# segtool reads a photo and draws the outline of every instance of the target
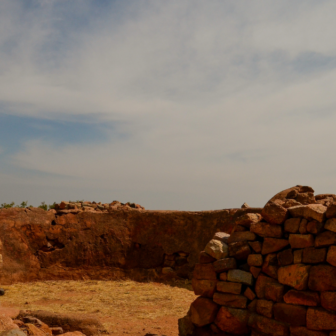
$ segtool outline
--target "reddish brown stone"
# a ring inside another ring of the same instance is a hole
[[[256,296],[255,294],[250,287],[247,287],[244,293],[244,297],[245,296],[250,300],[252,301],[253,300],[257,297]]]
[[[216,288],[217,281],[215,280],[198,280],[194,278],[192,280],[192,285],[195,295],[200,295],[200,296],[212,298]]]
[[[336,218],[330,218],[332,219],[328,219],[325,224],[324,228],[330,231],[335,232],[336,232]]]
[[[292,265],[287,266],[283,267],[280,267],[278,271],[278,281],[283,284],[286,285],[290,286],[298,290],[303,290],[307,289],[308,279],[309,275],[309,271],[311,266],[302,264],[294,264]]]
[[[301,192],[303,193],[299,193],[296,198],[297,201],[304,205],[313,204],[317,203],[316,202],[314,195],[312,192]]]
[[[262,253],[263,255],[279,251],[280,250],[287,246],[289,244],[288,240],[283,239],[269,238],[265,238],[262,247]]]
[[[217,276],[215,271],[214,270],[213,264],[195,264],[194,272],[193,273],[193,277],[199,280],[217,280]]]
[[[256,305],[258,300],[256,299],[254,299],[248,306],[247,308],[249,312],[256,312]]]
[[[330,292],[326,291],[321,293],[321,306],[326,309],[336,311],[336,292]]]
[[[238,225],[240,225],[249,228],[251,224],[259,222],[261,219],[262,218],[260,214],[254,213],[246,213],[241,216],[240,216],[235,220],[235,224]]]
[[[206,298],[199,297],[192,303],[190,308],[191,314],[191,319],[192,323],[199,327],[201,327],[211,323],[215,320],[219,308],[220,307],[211,300]]]
[[[303,262],[302,261],[303,249],[299,249],[301,250],[295,250],[294,253],[294,264],[298,264]]]
[[[204,251],[201,251],[200,254],[199,259],[199,263],[204,264],[212,263],[212,262],[216,261],[216,259],[209,255]]]
[[[259,222],[257,223],[251,224],[250,231],[262,237],[266,237],[281,238],[282,236],[282,227],[278,225],[274,225],[263,222]]]
[[[287,209],[278,204],[274,202],[271,201],[266,204],[261,213],[261,215],[268,223],[273,224],[281,224],[287,219],[288,213]]]
[[[253,278],[251,273],[244,271],[236,269],[234,270],[229,270],[228,273],[228,281],[242,283],[252,287],[253,284]]]
[[[289,237],[289,243],[293,249],[299,249],[314,246],[314,236],[311,234],[301,235],[303,234],[290,234]]]
[[[220,273],[227,271],[231,269],[235,269],[237,268],[237,264],[235,259],[233,258],[225,258],[216,261],[213,263],[213,267],[215,271],[215,272]]]
[[[328,336],[328,333],[326,332],[320,331],[316,331],[310,330],[305,327],[300,326],[298,327],[290,327],[290,332],[291,336]],[[329,335],[332,336],[332,333]]]
[[[291,249],[287,249],[283,251],[278,253],[277,255],[278,263],[279,266],[285,266],[289,265],[293,263],[293,253]]]
[[[258,298],[262,299],[265,298],[265,288],[267,284],[277,283],[278,282],[274,279],[269,277],[262,274],[260,274],[257,279],[255,287],[255,291]]]
[[[254,276],[252,277],[257,278],[259,275],[261,271],[261,268],[258,268],[253,266],[251,267],[250,268],[250,273]]]
[[[248,334],[248,329],[247,325],[249,316],[249,311],[242,309],[237,309],[226,307],[221,307],[216,318],[215,323],[222,331],[233,334]]]
[[[292,326],[305,326],[306,324],[306,315],[307,311],[305,307],[283,303],[276,303],[273,310],[274,314],[274,319],[281,322],[288,324]]]
[[[282,302],[283,300],[284,289],[284,285],[277,283],[269,283],[265,285],[265,299],[270,300],[276,302]]]
[[[254,250],[255,253],[260,253],[261,251],[262,246],[261,242],[257,241],[253,241],[255,242],[249,242],[250,247]]]
[[[314,220],[307,223],[307,232],[314,234],[316,234],[320,233],[323,227],[323,223],[315,220]]]
[[[249,231],[244,231],[246,232],[236,232],[232,233],[228,239],[228,244],[238,242],[249,241],[253,241],[256,239],[256,235],[253,233]]]
[[[263,262],[263,258],[261,254],[250,254],[248,257],[247,262],[249,266],[262,266]]]
[[[292,233],[296,233],[298,232],[301,220],[300,218],[290,218],[285,221],[284,227],[284,231],[287,232]]]
[[[229,256],[234,258],[238,260],[246,260],[248,256],[251,252],[251,250],[247,242],[235,242],[237,243],[233,243],[229,244]]]
[[[302,219],[300,223],[299,229],[299,233],[302,234],[307,234],[308,230],[307,232],[307,226],[308,222],[307,219]]]
[[[323,232],[318,235],[317,236],[315,240],[315,247],[323,247],[336,244],[336,232],[326,231],[324,232]]]
[[[321,308],[308,308],[306,320],[307,328],[313,330],[336,330],[336,314],[332,312],[327,311]]]
[[[221,292],[229,293],[234,294],[239,294],[241,293],[242,285],[241,283],[237,283],[221,281],[217,283],[217,290]]]
[[[326,252],[327,254],[326,248],[322,248],[318,249],[313,247],[308,247],[310,248],[306,248],[303,250],[302,261],[303,263],[312,264],[322,263],[325,261],[326,257]]]
[[[273,302],[271,301],[260,299],[262,300],[257,300],[256,308],[256,312],[259,314],[269,318],[272,318],[273,312]]]
[[[226,281],[227,279],[227,273],[225,272],[221,273],[220,273],[219,277],[221,281]]]
[[[328,248],[328,252],[326,261],[330,264],[334,266],[336,266],[336,246],[331,246]]]
[[[316,220],[320,222],[323,222],[327,208],[324,206],[320,204],[312,204],[308,205],[305,205],[292,207],[288,209],[290,213],[293,217],[305,217],[303,218],[310,220],[308,219]]]
[[[332,266],[326,265],[319,265],[315,266],[312,266],[310,272],[309,280],[308,285],[309,289],[315,291],[332,291],[336,290],[336,268]]]
[[[283,298],[285,302],[285,303],[290,304],[298,305],[311,306],[318,306],[320,302],[320,299],[318,293],[314,292],[302,291],[290,290],[285,294]]]
[[[252,313],[249,318],[248,321],[248,326],[256,331],[263,333],[267,335],[278,336],[289,336],[289,329],[286,325],[282,323],[266,317],[256,314]]]
[[[277,255],[275,254],[268,254],[265,259],[262,268],[262,272],[266,274],[275,279],[279,278],[278,277],[278,268],[279,268],[278,264]]]
[[[226,293],[220,293],[216,292],[213,297],[213,301],[218,304],[223,306],[235,308],[240,308],[245,309],[247,305],[247,299],[245,296]]]
[[[249,229],[243,226],[239,225],[235,225],[231,233],[232,236],[233,233],[240,232],[245,232],[249,230]]]
[[[336,202],[333,203],[327,207],[326,216],[328,218],[335,218],[336,216]]]

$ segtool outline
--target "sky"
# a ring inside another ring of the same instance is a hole
[[[312,186],[317,193],[336,193],[336,158],[334,154],[336,139],[336,2],[324,0],[251,0],[245,1],[205,0],[0,0],[0,203],[28,201],[32,205],[72,200],[136,202],[148,209],[181,210],[208,210],[239,207],[245,202],[252,206],[262,206],[277,192],[298,184]]]

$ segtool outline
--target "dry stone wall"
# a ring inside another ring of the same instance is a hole
[[[260,213],[237,213],[235,220],[236,225],[231,235],[222,232],[216,233],[199,256],[199,260],[194,269],[192,283],[195,294],[199,296],[191,305],[188,315],[179,321],[180,336],[262,335],[287,336],[336,336],[336,196],[328,194],[314,196],[314,190],[309,187],[298,186],[286,190],[274,196],[265,206]]]

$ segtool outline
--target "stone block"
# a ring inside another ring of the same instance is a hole
[[[336,232],[336,218],[332,218],[327,220],[324,226],[325,229],[333,232]]]
[[[253,284],[253,278],[251,273],[240,270],[229,270],[228,273],[228,281],[242,283],[252,287]]]
[[[195,267],[193,273],[193,277],[199,280],[217,280],[217,275],[215,271],[214,270],[213,264],[195,264]]]
[[[294,264],[288,266],[280,267],[278,271],[278,279],[279,283],[290,286],[298,290],[306,290],[307,288],[309,273],[309,271],[311,267],[310,265],[298,264]]]
[[[262,299],[258,299],[260,300],[257,300],[256,308],[256,312],[260,315],[262,315],[269,318],[272,318],[273,312],[273,302],[271,301],[266,300]]]
[[[314,236],[311,234],[290,234],[289,237],[289,244],[290,244],[292,249],[300,249],[314,246]]]
[[[221,292],[229,293],[234,294],[239,294],[241,293],[242,285],[241,283],[237,283],[222,281],[221,281],[217,283],[217,290]]]
[[[298,305],[294,305],[283,303],[275,303],[274,306],[273,311],[274,315],[274,319],[280,322],[288,324],[291,326],[305,326],[306,324],[306,319],[307,309],[304,307]]]
[[[327,257],[326,261],[330,264],[334,266],[336,266],[336,246],[330,246],[328,249]]]
[[[249,266],[254,266],[259,267],[257,266],[262,266],[263,262],[263,258],[261,254],[250,254],[248,257],[247,262]]]
[[[317,236],[315,239],[315,247],[325,247],[327,246],[336,244],[336,233],[331,231],[326,231],[317,235]]]
[[[283,297],[284,302],[288,304],[300,305],[307,306],[317,306],[320,304],[320,300],[318,292],[303,291],[289,290]]]
[[[323,228],[324,224],[321,222],[314,220],[313,221],[309,221],[307,224],[307,232],[311,233],[316,235],[316,234],[320,233]]]
[[[227,307],[221,307],[216,318],[215,323],[222,331],[233,334],[238,335],[243,335],[248,333],[248,325],[247,327],[249,316],[249,312],[244,309],[238,309]]]
[[[206,246],[204,250],[207,254],[218,260],[218,259],[222,259],[227,257],[229,252],[227,244],[223,242],[218,240],[212,239]]]
[[[256,296],[252,289],[249,287],[247,287],[244,293],[244,297],[245,296],[250,300],[252,301],[253,300],[257,297]]]
[[[231,269],[235,269],[237,268],[237,264],[235,259],[233,258],[223,258],[225,259],[221,259],[214,262],[213,265],[215,272],[220,273],[227,271]]]
[[[336,311],[336,292],[331,292],[327,291],[325,292],[321,292],[321,306],[326,309],[329,310]]]
[[[217,240],[222,242],[227,243],[227,241],[230,236],[230,234],[223,232],[219,232],[215,233],[212,239]]]
[[[216,259],[209,255],[204,251],[201,251],[199,257],[199,263],[203,264],[214,263],[212,262],[216,261]]]
[[[250,304],[249,303],[247,308],[249,312],[256,312],[256,305],[258,300],[256,299],[254,299]]]
[[[249,242],[250,247],[252,248],[255,253],[260,253],[262,248],[262,246],[261,242],[257,241],[252,241],[254,242]]]
[[[228,239],[228,244],[238,242],[248,241],[252,241],[256,240],[256,234],[253,233],[249,231],[244,231],[246,232],[236,232],[232,233]]]
[[[285,266],[289,265],[293,263],[293,254],[292,249],[287,249],[283,251],[282,251],[277,254],[278,265],[281,266]]]
[[[284,289],[284,285],[277,283],[267,283],[265,286],[265,291],[264,289],[265,294],[265,298],[266,300],[270,300],[276,302],[281,302],[283,301]]]
[[[258,278],[259,275],[261,271],[261,268],[256,267],[252,266],[251,268],[250,266],[250,272],[256,280],[257,277]]]
[[[302,219],[300,223],[299,229],[299,233],[302,234],[307,234],[308,230],[307,232],[307,226],[308,222],[307,219]]]
[[[220,293],[216,292],[213,297],[213,301],[218,304],[223,306],[235,308],[240,308],[245,309],[247,305],[247,299],[245,296],[226,293]]]
[[[320,222],[323,222],[327,208],[324,206],[320,204],[308,204],[310,205],[295,206],[288,209],[288,210],[292,217],[302,217],[309,220],[316,220]]]
[[[289,336],[289,328],[284,324],[275,320],[256,314],[252,313],[249,318],[248,321],[248,326],[258,332],[259,332],[263,333],[267,335],[278,336]]]
[[[190,316],[192,323],[198,327],[201,327],[211,323],[215,320],[217,313],[220,307],[216,304],[210,299],[199,297],[191,304],[190,311]]]
[[[302,261],[303,249],[299,249],[301,250],[295,250],[293,254],[294,255],[293,262],[294,260],[294,264],[298,264],[303,262]]]
[[[219,277],[221,281],[226,281],[227,279],[227,272],[222,272],[224,273],[220,273]]]
[[[249,244],[246,242],[235,242],[237,243],[233,243],[229,244],[229,256],[234,258],[238,260],[246,260],[251,252],[251,250]]]
[[[281,224],[287,219],[288,215],[288,210],[275,202],[269,201],[264,207],[261,213],[261,215],[268,223],[277,225]]]
[[[262,272],[275,279],[279,278],[278,277],[278,270],[279,268],[278,264],[277,255],[275,254],[268,254],[265,259],[262,268]]]
[[[290,335],[293,336],[328,336],[328,332],[310,330],[305,327],[301,326],[297,327],[290,327]],[[329,335],[331,336],[331,334]]]
[[[319,248],[319,249],[312,247],[308,247],[310,248],[306,248],[303,250],[302,261],[304,263],[311,264],[315,264],[322,263],[325,261],[327,252],[326,248]]]
[[[235,224],[238,225],[240,225],[249,228],[251,224],[259,222],[262,218],[260,214],[251,213],[247,213],[240,216],[235,220]]]
[[[269,224],[265,222],[259,222],[257,223],[251,224],[250,231],[262,237],[281,238],[282,236],[282,227],[279,225],[275,225]]]
[[[308,285],[309,289],[313,291],[335,291],[336,289],[336,268],[332,266],[326,265],[317,265],[311,267]]]
[[[261,252],[263,255],[268,254],[282,250],[285,247],[289,244],[289,241],[285,239],[267,238],[265,238],[263,243],[262,246],[262,252]]]
[[[332,312],[327,311],[322,308],[308,308],[306,320],[307,328],[313,330],[336,330],[336,314]]]
[[[285,221],[284,227],[284,231],[286,232],[293,233],[297,233],[299,230],[299,228],[301,220],[300,218],[290,218]]]
[[[216,288],[217,282],[216,280],[200,280],[193,278],[192,281],[192,285],[195,295],[199,295],[203,297],[205,297],[212,298]]]
[[[265,298],[265,289],[266,285],[270,284],[279,283],[274,279],[269,277],[262,274],[260,274],[257,279],[255,287],[255,290],[257,297],[261,299]]]
[[[336,216],[336,202],[333,203],[327,207],[326,216],[328,218],[335,218]]]

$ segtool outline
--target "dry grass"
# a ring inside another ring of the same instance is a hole
[[[149,320],[167,316],[173,316],[177,318],[184,316],[187,312],[191,302],[195,299],[194,293],[190,290],[190,286],[181,282],[170,285],[158,283],[140,283],[131,281],[47,281],[45,282],[21,283],[3,287],[6,291],[6,295],[1,298],[2,305],[34,310],[42,309],[62,313],[82,313],[93,315],[99,318],[104,322],[107,329],[112,328],[107,318],[112,318],[118,320],[137,321],[146,319]]]

